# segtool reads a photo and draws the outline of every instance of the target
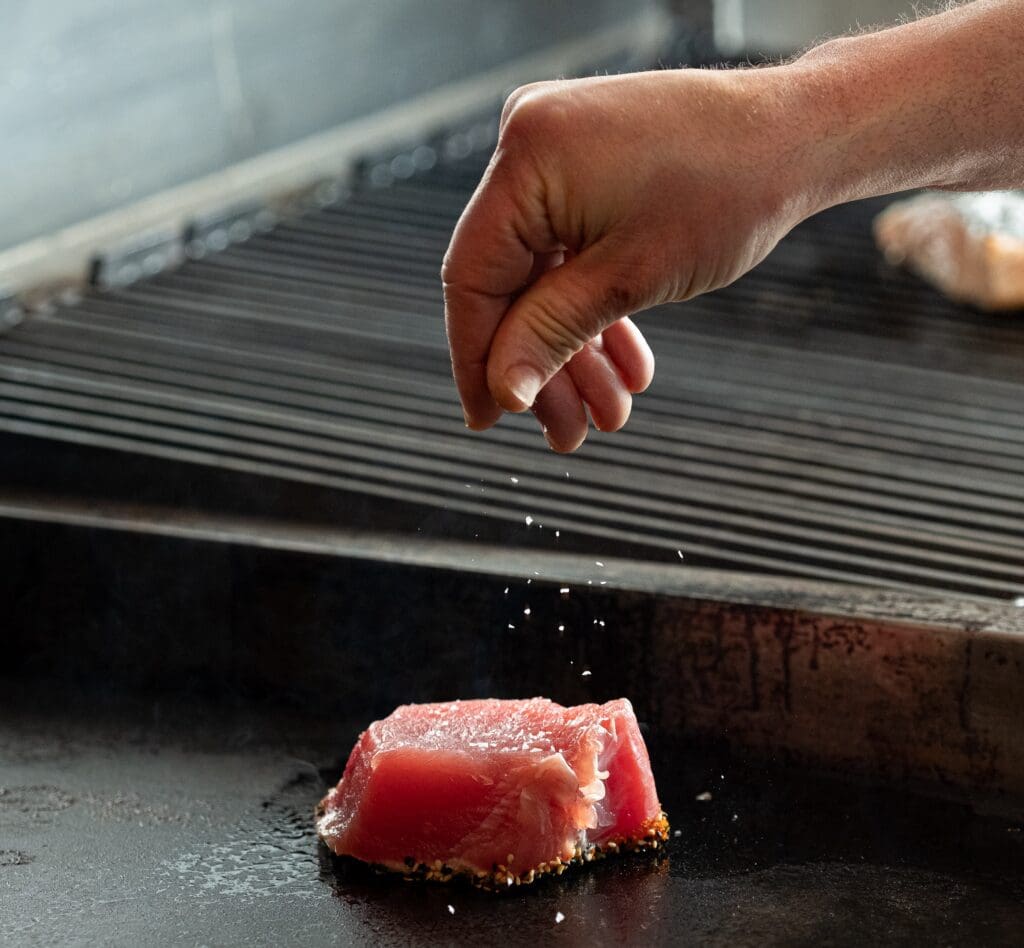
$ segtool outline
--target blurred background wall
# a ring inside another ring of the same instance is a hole
[[[435,88],[572,39],[635,19],[654,6],[672,8],[685,32],[716,37],[726,53],[772,54],[797,49],[815,38],[860,23],[891,19],[910,6],[898,0],[421,0],[6,0],[1,5],[4,48],[0,71],[0,250],[13,246]],[[679,60],[697,61],[680,45]]]
[[[424,91],[634,16],[653,0],[251,0],[5,0],[0,5],[4,50],[0,65],[0,249],[376,110]]]
[[[714,38],[721,51],[727,55],[748,55],[755,57],[791,54],[827,37],[852,30],[890,23],[904,15],[913,15],[915,8],[926,9],[930,4],[906,0],[713,0]],[[687,0],[680,0],[684,8]]]

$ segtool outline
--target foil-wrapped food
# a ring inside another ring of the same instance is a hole
[[[876,242],[890,262],[907,266],[951,298],[988,310],[1024,309],[1024,191],[955,194],[928,192],[894,203],[876,218],[874,228]]]

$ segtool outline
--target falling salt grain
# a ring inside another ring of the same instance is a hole
[[[570,591],[570,587],[565,586],[567,587],[561,587],[559,591],[561,595],[568,595]]]
[[[525,519],[525,523],[528,527],[532,525],[533,521],[533,520],[532,516],[528,515],[523,519]]]
[[[560,537],[560,530],[555,530],[555,536],[556,538]]]
[[[450,914],[453,915],[455,914],[455,909],[452,904],[447,904],[447,908]]]
[[[595,561],[595,565],[599,567],[604,567],[604,563],[600,561]]]
[[[565,915],[562,912],[558,911],[555,916],[555,923],[560,924],[565,919]]]
[[[1015,607],[1024,608],[1024,596],[1018,596],[1013,600],[1013,604]]]
[[[530,607],[526,607],[523,611],[524,616],[530,617],[529,616],[531,615],[531,611]]]
[[[702,802],[712,801],[712,795],[709,791],[704,791],[696,796],[695,800]]]
[[[509,587],[505,587],[504,591],[504,595],[508,595],[509,591]]]
[[[589,670],[583,670],[585,671],[581,672],[581,677],[590,677],[593,673]]]
[[[681,560],[684,559],[684,555],[682,551],[681,550],[677,550],[678,555]]]
[[[682,833],[682,831],[677,829],[677,830],[673,831],[673,835],[676,839],[677,838],[681,837]]]
[[[564,624],[560,624],[558,627],[558,631],[560,632],[564,632],[565,628]]]
[[[513,476],[509,478],[513,484],[517,484],[519,483],[519,479],[517,477]]]
[[[514,624],[510,623],[508,625],[508,629],[512,630],[516,629],[515,628]]]

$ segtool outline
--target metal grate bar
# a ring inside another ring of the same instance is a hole
[[[550,456],[527,418],[512,418],[483,438],[465,431],[450,382],[437,275],[448,235],[483,166],[471,159],[386,188],[357,188],[340,202],[140,283],[65,303],[0,337],[0,431],[78,445],[167,458],[372,496],[521,525],[525,515],[611,553],[621,543],[695,563],[913,589],[939,589],[992,599],[1024,593],[1024,321],[960,311],[878,260],[866,228],[875,205],[841,208],[802,225],[760,268],[723,292],[644,315],[643,322],[659,356],[659,380],[639,401],[628,429],[612,437],[597,434],[577,458]]]

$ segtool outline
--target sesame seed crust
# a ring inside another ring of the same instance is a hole
[[[659,849],[669,839],[670,827],[665,813],[661,812],[658,817],[645,821],[637,835],[613,838],[604,842],[599,846],[592,844],[577,844],[572,855],[568,859],[556,858],[527,869],[511,868],[515,854],[509,854],[506,863],[496,864],[487,872],[448,866],[438,859],[427,864],[409,855],[399,864],[381,866],[384,870],[401,875],[406,881],[426,881],[447,883],[460,878],[481,889],[491,891],[504,891],[510,888],[531,884],[542,876],[551,875],[559,876],[572,865],[581,865],[619,853]]]

